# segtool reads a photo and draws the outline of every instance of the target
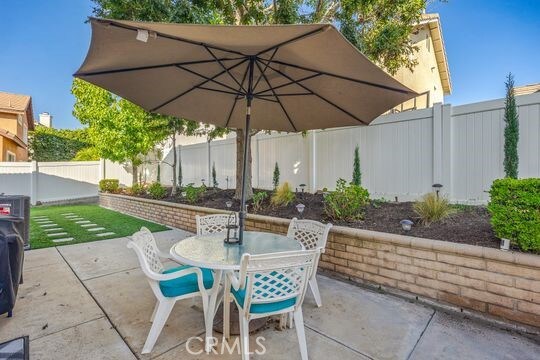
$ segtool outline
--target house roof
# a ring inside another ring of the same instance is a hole
[[[439,73],[443,88],[445,94],[450,94],[452,90],[452,86],[448,62],[443,39],[442,30],[439,14],[435,13],[428,14],[422,14],[422,18],[418,25],[427,25],[429,28],[432,40]]]
[[[34,128],[34,118],[32,104],[32,100],[30,96],[26,95],[18,94],[14,94],[0,91],[0,111],[10,112],[15,113],[22,113],[27,112],[28,129],[33,130]]]
[[[6,138],[10,139],[16,143],[20,146],[24,148],[28,147],[27,146],[25,143],[14,134],[6,130],[2,129],[0,129],[0,136],[6,137]]]
[[[514,95],[518,96],[519,95],[523,95],[540,92],[540,83],[535,83],[537,84],[529,84],[521,86],[518,86],[514,87]]]

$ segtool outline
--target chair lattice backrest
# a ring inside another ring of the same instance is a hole
[[[300,242],[306,250],[319,249],[325,249],[329,231],[333,224],[325,224],[312,220],[300,220],[293,218],[290,223],[287,236]]]
[[[196,215],[197,235],[207,235],[219,233],[226,231],[226,227],[228,223],[230,218],[231,224],[237,224],[237,216],[234,220],[232,219],[233,215],[225,214],[215,214],[211,215],[202,216]]]
[[[296,305],[300,305],[303,301],[303,297],[307,288],[307,282],[317,255],[317,251],[293,251],[274,254],[262,255],[253,255],[245,254],[242,259],[240,277],[246,279],[246,294],[244,306],[248,309],[253,304],[261,304],[297,298]]]
[[[158,255],[157,249],[157,245],[154,238],[152,234],[146,227],[142,227],[141,230],[132,235],[132,238],[130,243],[131,247],[135,250],[143,267],[146,266],[150,270],[156,273],[161,273],[164,268],[162,263]]]

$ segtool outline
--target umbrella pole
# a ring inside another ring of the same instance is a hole
[[[250,129],[251,107],[253,96],[253,77],[254,57],[250,57],[249,68],[248,89],[246,97],[247,101],[246,114],[246,120],[244,132],[244,143],[243,164],[242,183],[241,200],[239,216],[239,245],[242,245],[245,227],[246,207],[246,191],[247,169],[248,153],[250,142]]]
[[[248,99],[248,103],[246,111],[246,124],[244,138],[243,168],[242,181],[241,201],[241,205],[239,215],[239,245],[242,245],[243,241],[243,235],[245,228],[246,206],[246,193],[247,171],[248,151],[248,147],[250,140],[249,131],[250,133],[250,123],[251,101],[252,100]]]

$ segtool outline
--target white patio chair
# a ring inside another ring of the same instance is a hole
[[[329,232],[333,225],[331,223],[325,224],[312,220],[298,220],[297,218],[293,218],[290,223],[288,230],[287,236],[296,240],[302,244],[306,250],[317,250],[318,254],[309,281],[310,288],[312,292],[318,307],[322,307],[322,301],[316,278],[318,264],[321,254],[325,252],[325,249]]]
[[[282,314],[293,313],[300,350],[302,360],[308,360],[307,346],[303,321],[302,305],[308,282],[317,254],[316,250],[303,250],[272,254],[258,255],[243,254],[241,262],[241,266],[237,278],[233,272],[227,273],[224,298],[224,338],[229,338],[229,304],[231,295],[236,303],[239,310],[240,336],[240,344],[243,360],[249,359],[249,322],[253,319]]]
[[[185,265],[168,269],[164,268],[160,258],[169,258],[166,254],[162,253],[157,247],[154,237],[147,228],[143,227],[133,235],[127,246],[135,251],[143,271],[146,276],[157,301],[150,320],[152,325],[142,351],[142,354],[150,353],[154,346],[176,302],[183,299],[201,296],[203,305],[204,316],[206,321],[209,298],[207,290],[213,286],[213,273],[209,270]]]
[[[230,221],[234,224],[238,225],[238,217],[237,215],[233,221],[231,214],[214,214],[202,216],[196,215],[196,221],[197,235],[206,235],[219,233],[227,231],[226,227],[229,221]]]

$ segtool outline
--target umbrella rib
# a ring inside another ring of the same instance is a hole
[[[137,67],[117,69],[99,71],[91,72],[78,72],[74,74],[75,77],[88,76],[101,75],[118,73],[143,70],[156,69],[167,67],[200,64],[214,62],[216,61],[214,59],[208,60],[202,60],[182,62],[170,63],[164,64],[143,66]],[[222,61],[229,61],[240,60],[245,59],[242,57],[240,58],[225,58],[219,59]]]
[[[256,60],[256,65],[265,81],[267,83],[275,98],[279,104],[282,110],[289,122],[295,132],[297,132],[298,131],[292,120],[278,96],[277,96],[268,79],[262,70],[258,60],[257,62]]]
[[[300,79],[296,80],[288,81],[290,82],[274,87],[273,89],[275,90],[288,86],[296,84],[300,83],[299,82],[308,80],[322,75],[322,74],[317,73],[317,74],[310,75]],[[270,91],[270,89],[266,89],[255,94],[253,95],[258,95],[265,96],[267,95],[261,95],[264,93]]]
[[[268,94],[258,95],[256,96],[260,98],[265,97],[273,97],[280,96],[278,97],[289,96],[300,96],[311,95],[315,95],[312,93],[293,93],[279,94],[276,93],[272,94]]]
[[[248,93],[247,92],[243,87],[243,85],[239,83],[239,82],[230,72],[225,66],[216,56],[210,49],[209,47],[205,46],[204,45],[205,48],[210,54],[219,64],[227,73],[236,83],[236,84],[240,86],[241,90],[243,90],[244,93]]]
[[[177,65],[176,67],[180,69],[205,79],[222,86],[237,93],[238,93],[238,90],[228,85],[216,80],[199,73],[188,68],[182,67],[184,66]]]
[[[318,70],[311,69],[306,67],[277,60],[269,60],[261,59],[270,62],[277,64],[288,66],[307,71],[315,73],[318,73],[322,75],[333,77],[340,79],[358,83],[366,85],[380,88],[393,91],[407,94],[412,92],[410,91],[396,88],[389,86],[384,85],[362,80],[352,78],[345,76],[340,75]]]
[[[325,25],[301,35],[295,37],[277,44],[270,47],[257,53],[256,56],[258,56],[267,52],[281,47],[288,44],[314,35],[328,28],[329,26],[330,25]]]
[[[223,90],[210,88],[202,86],[197,86],[198,89],[210,91],[233,95],[238,96],[243,96],[244,94],[242,93],[230,91]]]
[[[229,124],[231,118],[235,108],[238,100],[240,98],[236,97],[235,98],[233,104],[230,110],[228,115],[227,120],[224,127],[227,128]]]
[[[345,109],[329,100],[319,94],[316,93],[304,85],[299,83],[298,84],[298,85],[308,91],[313,95],[317,97],[331,105],[359,122],[364,123],[362,124],[368,125],[368,123],[367,123]],[[276,69],[269,65],[270,68],[276,72],[287,78],[291,81],[293,81],[293,79],[289,76],[279,70]]]
[[[152,30],[121,24],[103,19],[94,19],[103,23],[108,24],[111,26],[120,28],[128,30],[137,31],[140,29],[146,30],[150,32],[156,33],[160,37],[168,39],[200,46],[207,48],[211,48],[217,50],[235,54],[245,57],[247,55],[241,52],[220,47],[208,44],[201,42],[191,40],[180,37],[167,34],[158,31]]]
[[[226,71],[225,69],[217,74],[211,77],[210,80],[206,80],[198,84],[183,92],[176,96],[157,106],[151,109],[150,112],[155,112],[155,111],[172,102],[192,91],[201,86],[225,73]],[[244,59],[238,63],[228,68],[230,70],[239,66],[247,61],[247,59]]]
[[[263,75],[266,71],[268,67],[268,63],[267,63],[258,78],[254,85],[252,90],[254,91],[257,87],[259,83],[262,78],[262,73]],[[272,60],[276,54],[279,48],[280,47],[276,48],[275,49],[272,54],[270,58],[270,60]]]
[[[238,98],[240,97],[236,96],[230,111],[226,122],[225,127],[228,127],[229,123],[231,118],[237,102],[240,99]],[[240,89],[239,87],[238,91],[242,91],[241,90],[246,78],[249,71],[249,66],[247,66],[242,79]]]
[[[257,99],[269,102],[278,103],[278,101],[276,100],[271,99],[266,97],[262,97],[254,95],[253,97]],[[272,95],[268,95],[273,97],[275,96]]]

